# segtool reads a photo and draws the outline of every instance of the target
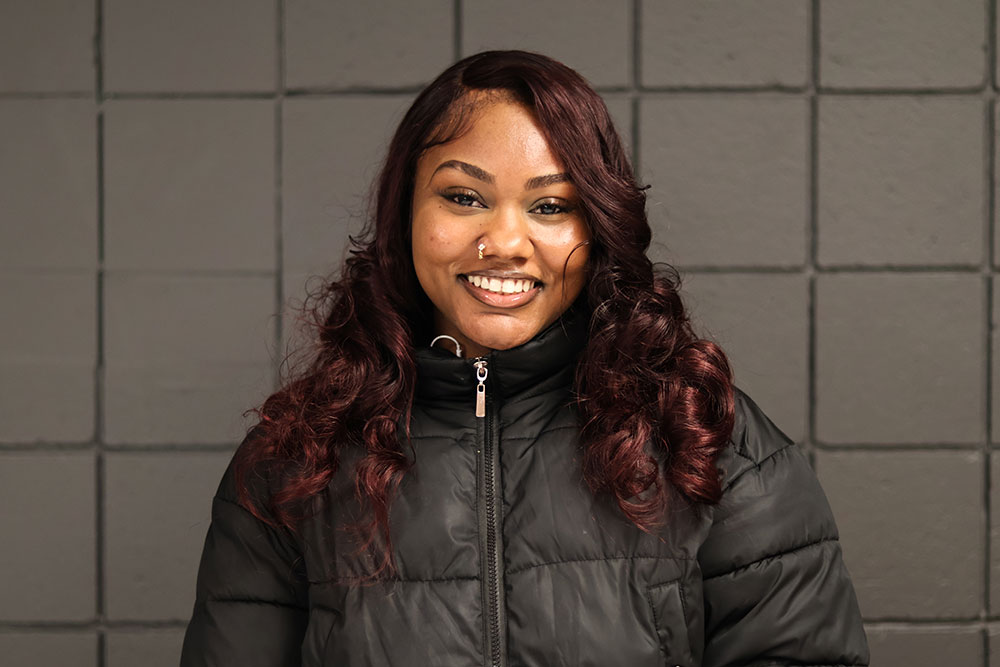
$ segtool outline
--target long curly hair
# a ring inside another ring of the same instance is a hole
[[[373,209],[339,273],[306,301],[312,344],[304,351],[307,362],[281,381],[280,389],[250,411],[260,419],[234,457],[234,474],[240,502],[261,521],[296,532],[306,502],[326,488],[349,448],[358,453],[353,474],[355,497],[369,515],[353,527],[363,551],[382,539],[371,577],[396,574],[389,524],[390,502],[413,461],[406,455],[416,374],[413,340],[425,340],[432,327],[433,305],[418,283],[411,255],[411,206],[417,162],[427,148],[449,141],[469,127],[477,91],[489,91],[512,97],[533,111],[553,153],[560,159],[576,188],[591,236],[587,283],[582,295],[590,331],[576,370],[574,393],[579,417],[583,475],[592,493],[607,493],[635,526],[649,533],[664,520],[669,486],[694,503],[717,503],[722,493],[715,457],[731,435],[734,419],[733,373],[722,349],[694,334],[679,293],[680,276],[672,266],[652,263],[645,255],[652,236],[645,212],[645,188],[639,186],[604,101],[576,71],[544,55],[521,51],[487,51],[470,56],[449,67],[417,96],[394,133],[373,192]],[[250,473],[262,471],[277,481],[263,499],[252,494]],[[652,443],[663,464],[650,455],[647,443]]]

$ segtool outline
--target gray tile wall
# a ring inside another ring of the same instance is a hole
[[[761,0],[747,5],[722,0],[478,1],[173,0],[5,0],[0,6],[0,338],[0,653],[5,664],[109,667],[176,664],[213,491],[247,421],[241,413],[274,389],[279,359],[296,340],[292,309],[305,295],[306,278],[336,267],[364,216],[368,190],[388,135],[419,88],[456,58],[489,47],[543,50],[581,70],[605,96],[649,191],[654,258],[678,265],[696,326],[730,351],[738,382],[792,438],[809,450],[839,520],[845,554],[870,631],[873,665],[1000,665],[1000,483],[994,426],[1000,416],[999,290],[1000,234],[996,234],[997,0]]]

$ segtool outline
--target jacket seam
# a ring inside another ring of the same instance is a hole
[[[419,435],[413,435],[409,436],[411,440],[433,439],[440,440],[442,436],[439,434],[423,434]],[[463,431],[460,436],[449,437],[449,439],[456,442],[460,441],[475,431],[470,430],[466,431]]]
[[[574,430],[580,428],[576,425],[567,425],[563,426],[555,427],[542,431],[535,435],[517,436],[510,436],[504,435],[503,440],[535,440],[547,434],[565,430]],[[506,423],[505,426],[509,426]]]
[[[262,524],[265,529],[274,534],[277,539],[293,551],[294,558],[289,562],[294,569],[299,563],[305,564],[303,549],[299,544],[297,539],[292,536],[275,529],[262,521],[240,503],[229,499],[223,496],[216,494],[213,499],[237,508],[256,522]],[[302,577],[297,577],[301,581],[309,581]]]
[[[221,495],[215,495],[213,498],[227,504],[237,508],[255,521],[264,524],[268,529],[273,530],[273,527],[262,521],[239,502]],[[286,536],[282,536],[283,539]]]
[[[773,560],[786,555],[798,552],[811,548],[816,547],[828,542],[838,542],[838,537],[825,537],[812,542],[765,556],[722,573],[714,574],[707,577],[703,577],[703,581],[708,581],[718,578],[730,575],[767,561]]]
[[[505,572],[511,575],[520,573],[534,568],[565,564],[580,562],[611,561],[628,560],[664,560],[687,561],[695,561],[697,558],[688,557],[660,555],[652,556],[633,555],[631,556],[618,556],[604,557],[578,558],[550,561],[526,565],[509,569]]]
[[[528,400],[545,396],[548,394],[557,393],[561,393],[565,391],[565,385],[544,389],[535,393],[528,393],[520,395],[515,398],[509,398],[504,401],[504,405],[514,405]],[[567,404],[571,404],[575,401],[569,399],[559,404],[560,408],[566,407]]]
[[[654,626],[658,635],[661,623],[656,612],[656,608],[651,595],[649,587],[646,587],[645,591],[644,591],[647,602],[652,613]],[[664,659],[668,657],[664,646],[662,642],[658,641],[659,650]]]
[[[257,604],[274,606],[302,611],[308,611],[308,607],[304,607],[293,604],[276,601],[265,600],[246,598],[232,598],[210,597],[205,599],[205,603],[253,604]]]
[[[757,466],[758,462],[753,459],[748,453],[746,453],[742,436],[739,442],[733,441],[733,445],[734,451],[736,455],[750,462],[752,465]]]
[[[456,576],[452,577],[412,578],[395,578],[384,580],[380,583],[390,584],[397,583],[432,583],[456,581],[475,581],[481,578],[477,576]],[[355,583],[356,579],[340,578],[331,578],[333,579],[311,580],[308,581],[309,584],[318,585],[349,585]]]
[[[259,519],[255,516],[241,504],[239,502],[220,495],[216,495],[212,498],[236,507],[253,518],[259,521]]]
[[[741,472],[726,484],[727,490],[734,485],[746,474],[753,470],[760,471],[762,465],[779,454],[790,448],[795,446],[795,442],[789,442],[757,461],[756,462],[742,454],[738,454],[751,462],[752,466]]]
[[[268,530],[275,532],[279,539],[285,542],[291,541],[291,545],[300,555],[301,549],[298,545],[289,535],[285,535],[280,531],[262,521],[245,507],[237,501],[235,501],[220,495],[216,495],[212,498],[237,508],[256,522],[261,523]]]
[[[536,439],[547,434],[567,430],[574,430],[580,427],[575,424],[559,426],[542,431],[535,435],[515,436],[504,436],[503,440],[529,440]],[[411,440],[430,439],[435,439],[440,440],[442,436],[435,434],[419,435],[411,436]],[[449,438],[458,444],[468,437],[474,431],[469,431],[461,436]],[[502,422],[501,426],[505,428],[510,426],[510,423]]]

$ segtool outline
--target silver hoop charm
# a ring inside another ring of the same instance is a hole
[[[439,335],[432,340],[430,345],[432,348],[438,339],[445,338],[452,340],[455,344],[456,348],[456,357],[462,357],[460,343],[454,338],[450,336],[446,335]]]

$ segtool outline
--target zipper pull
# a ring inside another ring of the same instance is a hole
[[[488,372],[486,366],[487,362],[485,357],[478,357],[474,364],[477,369],[476,375],[478,382],[476,392],[476,417],[485,417],[485,405],[486,391],[485,382]]]

